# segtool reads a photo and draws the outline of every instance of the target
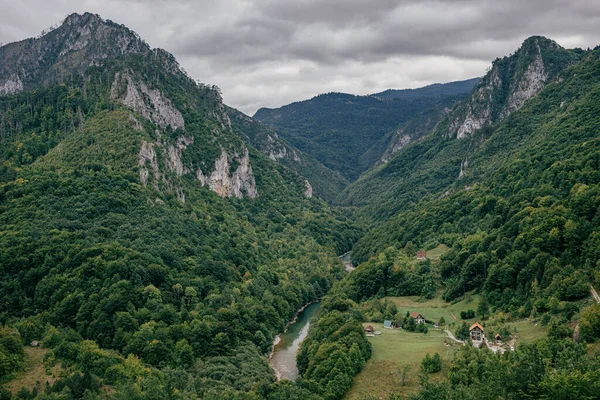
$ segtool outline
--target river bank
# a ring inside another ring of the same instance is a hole
[[[274,371],[278,380],[287,379],[295,381],[298,376],[298,371],[296,361],[296,356],[301,343],[302,343],[308,334],[311,319],[320,312],[321,304],[318,302],[311,302],[301,308],[287,325],[284,332],[275,337],[271,352],[268,357],[269,363]]]

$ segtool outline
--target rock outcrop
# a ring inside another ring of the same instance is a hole
[[[182,129],[185,127],[183,116],[159,90],[151,89],[141,80],[137,80],[132,77],[133,73],[130,71],[124,71],[116,74],[111,89],[111,97],[151,121],[157,125],[162,129],[166,129],[169,125],[173,130]]]
[[[221,155],[215,162],[215,168],[210,174],[205,175],[199,167],[196,176],[202,185],[206,185],[213,191],[222,197],[234,197],[241,198],[245,195],[250,198],[254,198],[258,196],[258,192],[250,163],[247,149],[243,149],[245,150],[241,156],[235,155],[230,157],[224,149]],[[233,173],[230,173],[231,164],[230,159],[231,157],[239,164]]]
[[[455,108],[450,116],[451,120],[448,136],[460,139],[467,138],[483,127],[494,124],[523,107],[528,100],[536,95],[565,68],[579,58],[576,54],[562,48],[555,42],[543,37],[531,37],[524,42],[520,49],[512,55],[495,61],[490,70],[475,89],[470,99]]]

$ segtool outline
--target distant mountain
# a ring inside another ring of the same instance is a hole
[[[348,180],[353,181],[363,172],[378,162],[385,153],[392,140],[391,132],[397,130],[399,126],[422,112],[432,109],[441,110],[452,107],[455,103],[469,95],[477,79],[462,82],[436,85],[425,88],[399,92],[398,97],[391,96],[358,96],[340,93],[330,93],[317,96],[309,100],[298,102],[276,109],[259,109],[254,117],[277,131],[280,135],[302,151],[312,156],[329,168],[338,172]]]
[[[415,89],[389,89],[379,93],[372,94],[371,96],[382,98],[398,98],[407,99],[428,96],[453,95],[460,95],[466,93],[470,93],[474,87],[478,84],[481,78],[473,78],[467,80],[444,83],[438,83]]]

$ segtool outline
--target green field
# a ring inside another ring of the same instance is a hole
[[[442,316],[448,326],[453,323],[460,322],[460,312],[470,309],[476,310],[480,300],[480,295],[473,295],[466,299],[454,304],[445,302],[439,295],[433,299],[427,300],[416,296],[394,297],[388,297],[397,305],[399,314],[403,317],[407,312],[419,312],[427,320],[433,322],[438,322]],[[470,322],[475,322],[475,318],[467,321]]]
[[[346,395],[346,399],[360,399],[368,395],[373,395],[385,397],[391,393],[406,392],[413,392],[419,388],[420,364],[427,353],[432,354],[436,352],[440,354],[446,367],[458,345],[445,346],[444,342],[449,342],[442,331],[431,329],[428,334],[412,333],[399,329],[384,329],[382,324],[371,323],[370,325],[383,334],[368,339],[373,347],[372,357],[364,368],[354,380],[352,388]],[[410,364],[410,368],[406,375],[405,386],[401,386],[401,367],[406,364]],[[432,374],[432,380],[444,379],[444,368],[440,373]]]
[[[439,353],[445,363],[442,372],[430,376],[433,381],[444,379],[445,370],[459,345],[447,339],[444,332],[430,327],[428,334],[412,333],[399,329],[384,329],[382,324],[372,323],[365,323],[364,326],[371,325],[383,334],[369,339],[373,347],[372,357],[354,380],[353,385],[346,398],[352,400],[358,400],[370,395],[386,398],[391,393],[407,393],[416,391],[419,387],[420,364],[426,354]],[[471,309],[476,310],[480,300],[480,295],[471,295],[459,302],[453,304],[445,302],[439,294],[434,299],[426,300],[415,296],[397,297],[387,297],[397,305],[400,315],[404,315],[408,311],[421,313],[428,321],[438,321],[442,316],[446,321],[446,326],[453,332],[461,321],[459,312]],[[545,328],[538,323],[526,320],[505,323],[511,331],[516,333],[517,343],[531,342],[545,336]],[[401,368],[405,363],[411,366],[406,376],[405,386],[401,386]],[[485,325],[499,325],[491,318]],[[475,323],[476,319],[467,320],[467,323]]]

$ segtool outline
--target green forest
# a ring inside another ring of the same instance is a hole
[[[600,390],[600,306],[590,298],[590,289],[600,287],[600,48],[565,50],[547,38],[531,37],[515,54],[496,60],[484,78],[406,91],[389,90],[369,97],[331,93],[275,110],[259,110],[256,120],[223,104],[219,88],[194,81],[168,52],[153,49],[125,27],[88,13],[70,16],[63,25],[40,37],[0,47],[0,80],[10,70],[28,71],[23,92],[0,96],[0,400],[143,399],[336,400],[348,397],[357,378],[377,356],[365,329],[368,323],[384,323],[418,339],[431,338],[431,329],[447,329],[462,345],[451,354],[424,353],[419,361],[419,385],[416,391],[403,391],[406,370],[393,372],[403,380],[389,399],[596,399]],[[305,305],[321,301],[321,308],[297,354],[298,381],[278,380],[268,361],[278,337]],[[505,322],[532,320],[543,336],[503,353],[470,347],[469,325],[477,321],[508,338],[514,333]],[[446,321],[440,317],[419,323],[397,300],[410,298],[414,304],[467,305]],[[528,78],[531,64],[543,61],[548,81],[517,110],[514,95]],[[456,133],[457,122],[484,108],[489,118],[481,128],[460,139]],[[390,151],[399,131],[415,139]],[[83,31],[90,33],[86,47],[70,47]],[[339,260],[350,256],[356,270]]]

